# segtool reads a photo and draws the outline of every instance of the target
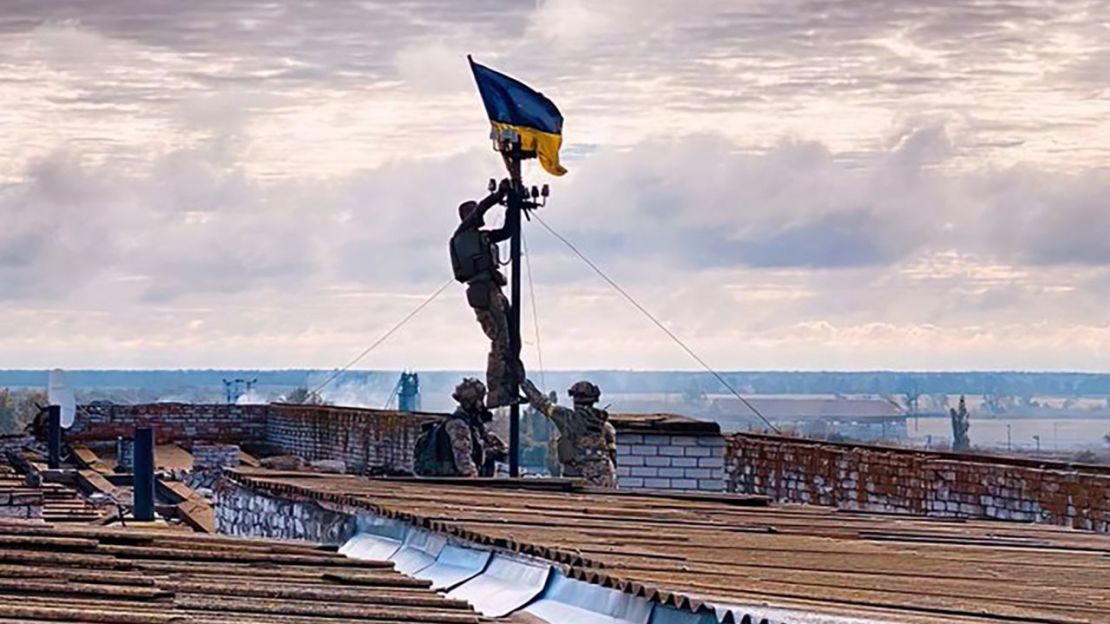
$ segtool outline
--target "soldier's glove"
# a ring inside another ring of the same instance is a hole
[[[530,401],[532,401],[534,397],[543,395],[539,391],[529,379],[525,379],[520,385],[522,391],[525,397]]]

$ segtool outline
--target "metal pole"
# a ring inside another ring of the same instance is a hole
[[[47,433],[48,455],[48,467],[51,469],[59,469],[61,466],[61,452],[62,438],[61,415],[61,406],[57,405],[52,405],[47,407],[48,427]]]
[[[155,484],[154,473],[154,440],[153,429],[149,427],[138,427],[134,430],[133,491],[133,518],[138,521],[154,521]]]
[[[511,236],[511,302],[508,322],[510,334],[510,353],[512,365],[514,369],[510,391],[514,398],[519,396],[520,390],[515,368],[520,360],[521,347],[520,326],[521,294],[521,225],[523,208],[522,204],[525,190],[521,177],[521,156],[515,145],[508,159],[513,190],[509,193],[507,217],[509,221]],[[520,477],[519,459],[520,455],[520,406],[515,400],[510,407],[509,469],[511,477]]]

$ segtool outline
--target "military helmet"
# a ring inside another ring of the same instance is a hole
[[[479,380],[475,378],[464,378],[456,387],[452,397],[459,402],[464,402],[471,400],[481,402],[484,398],[487,391],[485,385]]]
[[[461,203],[458,208],[458,212],[460,221],[465,220],[478,206],[476,202],[472,200],[468,200]]]
[[[593,383],[586,381],[578,381],[568,389],[568,395],[577,401],[597,401],[601,394],[600,389]]]

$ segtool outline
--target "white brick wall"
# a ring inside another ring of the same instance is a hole
[[[720,434],[688,435],[618,433],[618,486],[627,489],[659,489],[688,491],[721,492],[725,491],[725,440]]]

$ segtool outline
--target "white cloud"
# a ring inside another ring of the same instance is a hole
[[[536,3],[538,7],[529,18],[529,29],[526,33],[526,37],[536,37],[541,40],[554,41],[566,44],[586,44],[599,37],[606,35],[616,28],[628,25],[620,23],[616,9],[621,8],[615,3],[597,3],[586,0],[541,0]]]
[[[587,2],[564,0],[506,6],[473,2],[298,5],[200,1],[158,8],[127,2],[29,4],[11,13],[29,28],[0,34],[0,106],[6,121],[0,140],[0,209],[6,220],[0,238],[0,366],[139,366],[332,366],[357,352],[447,278],[446,241],[459,200],[482,194],[486,178],[500,173],[465,62],[465,52],[527,80],[554,97],[567,118],[568,177],[557,180],[543,218],[568,235],[717,365],[728,367],[1105,367],[1109,250],[1106,238],[1110,112],[1096,77],[1106,58],[1105,27],[1073,16],[1065,5],[846,5],[817,19],[811,7],[779,3]],[[676,367],[685,356],[533,223],[528,230],[547,364],[557,367]],[[484,339],[455,287],[365,365],[481,368]]]
[[[400,78],[409,86],[423,92],[437,92],[458,93],[472,87],[472,82],[466,62],[467,51],[465,45],[451,45],[438,41],[419,41],[408,45],[398,51],[395,58],[395,65]]]

